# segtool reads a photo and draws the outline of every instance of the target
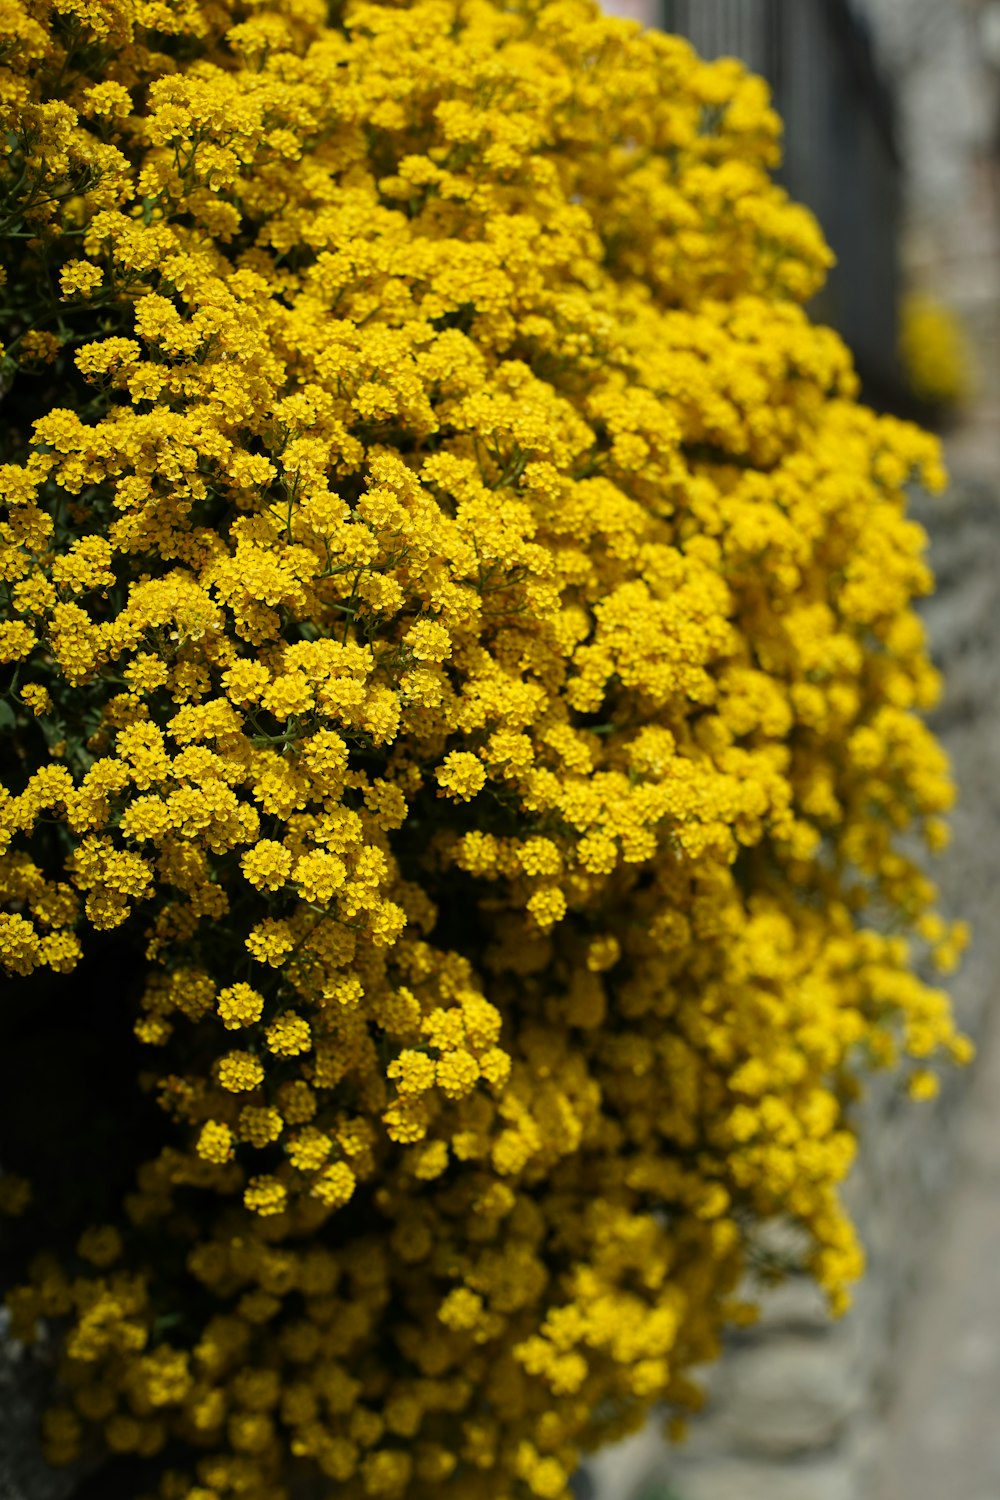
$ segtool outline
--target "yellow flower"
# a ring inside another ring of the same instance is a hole
[[[240,1138],[260,1149],[278,1139],[281,1135],[284,1123],[281,1112],[273,1106],[246,1106],[239,1112],[238,1131]]]
[[[204,1160],[220,1165],[230,1160],[233,1154],[233,1139],[231,1129],[223,1123],[209,1120],[202,1128],[197,1141],[197,1153]]]
[[[258,1087],[264,1078],[264,1070],[258,1059],[248,1052],[233,1051],[227,1054],[221,1059],[218,1066],[219,1080],[223,1088],[232,1093],[246,1092]]]
[[[566,911],[566,900],[561,890],[554,886],[543,886],[530,897],[526,905],[527,910],[543,930],[550,928],[562,918]]]
[[[88,87],[85,94],[86,108],[85,113],[90,114],[122,118],[128,114],[131,108],[131,98],[127,90],[119,83],[108,80]]]
[[[271,1052],[280,1056],[296,1056],[309,1050],[312,1043],[311,1029],[307,1021],[290,1010],[266,1028],[265,1034],[267,1045]]]
[[[704,63],[683,40],[603,16],[591,0],[359,0],[333,25],[321,0],[199,7],[72,0],[73,56],[45,7],[5,0],[2,103],[13,163],[6,182],[24,232],[6,255],[12,381],[42,380],[35,422],[11,432],[0,474],[1,653],[11,662],[20,769],[0,795],[0,960],[12,974],[71,973],[98,931],[118,929],[144,971],[130,1026],[147,1056],[131,1085],[163,1108],[161,1150],[136,1132],[128,1191],[67,1261],[48,1243],[46,1207],[22,1220],[30,1270],[10,1301],[18,1337],[45,1321],[65,1358],[68,1400],[45,1420],[50,1457],[120,1450],[167,1500],[268,1499],[302,1483],[396,1500],[563,1496],[580,1454],[658,1405],[675,1418],[696,1400],[689,1375],[749,1313],[731,1294],[768,1219],[791,1221],[834,1309],[864,1261],[838,1195],[856,1150],[849,1105],[862,1067],[905,1063],[917,1095],[929,1093],[940,1058],[969,1059],[944,993],[920,976],[957,960],[965,933],[938,917],[913,834],[941,848],[953,794],[946,758],[922,718],[941,692],[913,602],[932,587],[923,531],[907,516],[907,486],[945,482],[935,439],[861,406],[848,350],[804,312],[832,261],[816,222],[773,183],[781,130],[764,85],[733,59]],[[36,316],[41,261],[58,281],[68,334]]]
[[[264,996],[245,983],[239,983],[222,989],[218,995],[217,1011],[226,1029],[236,1029],[253,1024],[260,1020],[264,1006]]]
[[[353,1194],[356,1180],[353,1173],[346,1163],[337,1162],[323,1170],[313,1183],[311,1193],[326,1206],[333,1208],[340,1207],[349,1201]]]
[[[246,1207],[265,1217],[283,1212],[287,1202],[287,1193],[283,1184],[273,1177],[264,1175],[251,1178],[249,1183],[243,1194],[243,1200]]]
[[[900,351],[909,384],[915,395],[927,402],[944,406],[958,405],[968,398],[972,389],[972,362],[968,336],[959,319],[953,311],[928,296],[914,293],[904,298],[901,313]]]
[[[926,1070],[916,1070],[910,1076],[908,1083],[908,1093],[912,1099],[920,1101],[927,1101],[935,1099],[940,1091],[940,1079],[936,1074]]]
[[[50,694],[43,684],[30,683],[24,685],[20,690],[21,698],[37,717],[51,714],[53,707],[53,702]]]
[[[75,297],[88,298],[103,280],[103,274],[100,267],[88,261],[74,260],[66,263],[60,272],[59,279],[63,300],[71,300]]]
[[[315,1170],[321,1166],[329,1155],[332,1148],[332,1143],[326,1134],[309,1126],[289,1139],[286,1149],[293,1165],[300,1171]]]
[[[435,773],[437,781],[445,793],[456,800],[469,801],[482,789],[486,780],[486,771],[480,760],[472,753],[461,751],[451,751]]]
[[[425,619],[417,622],[410,628],[404,639],[414,656],[419,660],[442,662],[450,656],[452,647],[448,631],[439,621]]]
[[[0,662],[11,663],[26,657],[31,653],[37,643],[37,635],[24,621],[0,621]]]

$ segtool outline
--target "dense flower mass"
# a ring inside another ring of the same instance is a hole
[[[934,440],[860,406],[846,349],[802,312],[831,259],[813,220],[770,181],[780,127],[763,84],[732,61],[703,64],[683,41],[600,16],[588,0],[245,0],[2,0],[3,222],[9,235],[3,371],[24,430],[4,433],[1,639],[21,757],[0,805],[3,956],[10,971],[71,974],[94,929],[142,928],[148,969],[136,1030],[148,1058],[139,1080],[169,1117],[169,1145],[137,1170],[114,1222],[86,1229],[74,1253],[40,1252],[10,1301],[20,1337],[49,1319],[64,1349],[46,1443],[55,1463],[96,1448],[140,1457],[161,1500],[283,1500],[295,1493],[415,1500],[563,1500],[580,1451],[633,1427],[656,1401],[680,1410],[698,1400],[689,1369],[714,1355],[770,1219],[797,1225],[809,1268],[839,1305],[862,1257],[836,1196],[855,1149],[847,1113],[863,1065],[965,1053],[943,993],[916,976],[921,944],[947,968],[961,939],[933,913],[934,890],[900,843],[908,829],[940,844],[952,792],[944,756],[920,718],[939,689],[910,600],[930,588],[922,531],[904,512],[907,481],[943,482]]]

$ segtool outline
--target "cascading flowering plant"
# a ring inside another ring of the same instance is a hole
[[[725,1322],[750,1316],[740,1282],[770,1219],[798,1226],[810,1270],[839,1306],[862,1258],[836,1193],[855,1151],[848,1113],[864,1065],[968,1053],[942,993],[917,976],[907,931],[947,968],[963,938],[935,915],[933,886],[900,845],[911,828],[940,845],[952,792],[944,755],[920,717],[939,689],[911,601],[932,583],[903,486],[944,482],[933,438],[859,406],[848,352],[802,311],[831,260],[814,221],[770,180],[780,128],[763,84],[732,61],[703,64],[683,41],[600,16],[588,0],[0,0],[6,420],[0,494],[7,725],[16,731],[0,808],[0,950],[14,975],[56,970],[66,1008],[108,1003],[74,990],[73,970],[96,933],[144,933],[140,1090],[163,1105],[163,1140],[113,1214],[61,1250],[39,1242],[8,1303],[20,1338],[47,1319],[62,1349],[46,1444],[52,1462],[132,1454],[161,1500],[279,1500],[301,1494],[446,1500],[563,1499],[580,1452],[635,1426],[653,1404],[694,1405],[690,1367],[716,1355]],[[7,1208],[34,1212],[16,1175],[4,1179]],[[935,1076],[919,1063],[910,1086],[927,1094]]]

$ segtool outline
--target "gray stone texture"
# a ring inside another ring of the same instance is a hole
[[[695,1469],[679,1476],[672,1488],[679,1500],[857,1500],[849,1478],[838,1460],[819,1460],[797,1463],[755,1463],[727,1457],[711,1467]]]
[[[38,1425],[44,1382],[44,1352],[41,1359],[7,1337],[8,1318],[5,1310],[0,1309],[0,1500],[69,1500],[77,1476],[51,1469],[43,1460],[38,1445]]]
[[[901,1330],[899,1376],[889,1410],[872,1500],[940,1500],[996,1500],[1000,1492],[1000,1278],[1000,1037],[995,1026],[993,1041],[983,1057],[971,1099],[963,1115],[956,1165],[957,1186],[942,1220],[943,1230],[924,1266],[915,1298],[916,1313]]]

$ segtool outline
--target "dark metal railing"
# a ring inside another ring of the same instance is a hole
[[[870,400],[894,405],[901,391],[898,358],[899,243],[902,177],[892,94],[878,71],[867,29],[846,0],[659,0],[659,25],[688,37],[703,56],[736,55],[771,82],[776,107],[785,121],[784,164],[778,176],[794,197],[815,211],[838,262],[824,291],[816,300],[814,314],[837,327],[852,348]]]

